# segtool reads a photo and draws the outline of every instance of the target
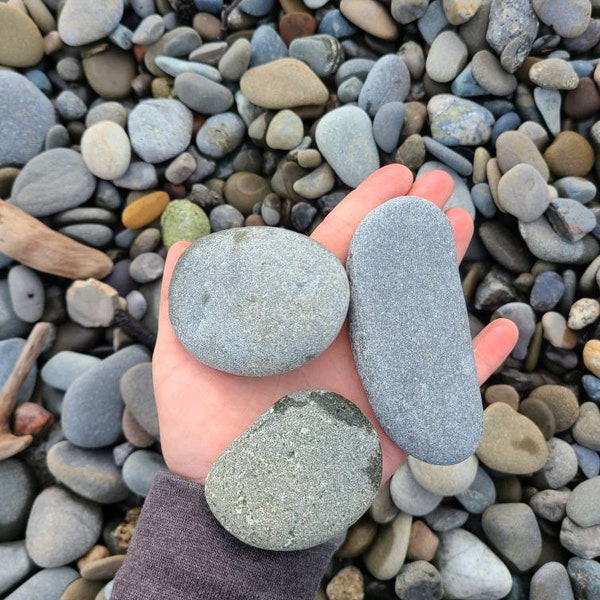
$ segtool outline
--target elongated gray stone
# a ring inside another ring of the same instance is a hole
[[[338,334],[346,315],[349,299],[348,282],[343,267],[335,255],[310,238],[288,230],[268,227],[253,227],[220,231],[196,240],[184,253],[175,267],[169,291],[169,314],[176,335],[190,353],[205,364],[224,371],[240,375],[261,376],[278,374],[292,370],[312,360],[327,348]]]
[[[347,265],[351,291],[350,320],[351,342],[359,374],[378,420],[392,440],[416,458],[435,464],[455,464],[464,460],[475,451],[482,433],[482,409],[465,305],[456,260],[452,228],[444,213],[431,203],[417,197],[401,197],[389,201],[370,212],[359,225],[352,239]]]
[[[372,424],[355,405],[338,394],[321,390],[298,391],[282,398],[264,413],[222,453],[209,472],[205,487],[206,500],[215,517],[231,533],[249,545],[276,551],[304,549],[324,542],[341,534],[365,512],[371,504],[379,488],[382,471],[382,456],[378,437]]]

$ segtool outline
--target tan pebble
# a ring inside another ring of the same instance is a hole
[[[23,435],[36,435],[46,428],[53,424],[55,420],[54,416],[41,405],[31,402],[26,402],[17,406],[13,415],[13,433],[18,436]]]
[[[60,600],[94,600],[99,592],[104,586],[104,582],[90,581],[81,578],[74,581],[65,589],[60,597]]]
[[[24,0],[24,3],[30,16],[43,34],[47,34],[57,29],[57,24],[54,17],[42,0]]]
[[[589,340],[585,345],[583,349],[583,357],[584,363],[587,369],[600,378],[600,340]]]
[[[381,485],[369,509],[369,516],[377,523],[382,524],[386,524],[392,521],[398,514],[399,510],[393,503],[390,492],[390,487],[391,479]]]
[[[437,465],[428,463],[411,456],[408,457],[408,464],[412,474],[416,481],[425,489],[431,493],[441,496],[453,496],[466,491],[474,480],[477,472],[478,462],[476,455],[472,455],[458,464],[446,465]]]
[[[537,426],[529,419],[519,414],[506,404],[502,403],[495,403],[485,409],[483,419],[483,435],[476,453],[480,460],[487,466],[503,473],[516,474],[527,474],[535,472],[543,467],[548,457],[548,449],[544,436]]]
[[[398,27],[390,15],[389,10],[380,3],[373,0],[342,0],[339,7],[342,14],[345,17],[352,23],[364,31],[376,37],[386,40],[395,40],[398,36]]]
[[[573,425],[572,432],[574,439],[581,445],[596,451],[600,451],[600,410],[597,404],[590,402],[586,402],[581,405],[579,415],[577,422]]]
[[[451,25],[460,25],[470,20],[477,12],[481,6],[483,0],[443,0],[443,6],[444,12],[448,21]]]
[[[561,313],[550,311],[544,314],[541,321],[544,332],[544,338],[551,343],[554,347],[566,350],[570,350],[574,349],[577,343],[577,337],[569,328],[567,322]]]
[[[521,163],[528,163],[539,171],[545,181],[548,181],[550,176],[549,169],[542,155],[532,140],[522,132],[518,131],[506,131],[499,136],[496,143],[496,148],[498,165],[503,174],[513,167]]]
[[[72,320],[85,327],[107,327],[113,322],[115,311],[120,308],[119,297],[117,291],[106,283],[91,278],[84,281],[80,280],[73,282],[66,292],[66,298],[67,312]]]
[[[336,556],[343,559],[355,558],[363,554],[370,546],[373,542],[376,536],[378,528],[376,524],[368,516],[364,516],[349,528],[343,543],[337,551]]]
[[[546,440],[548,440],[553,437],[556,430],[556,424],[553,412],[544,401],[538,398],[531,397],[522,401],[519,407],[519,412],[534,422],[543,434]]]
[[[478,146],[475,151],[473,161],[473,173],[472,178],[473,184],[483,183],[487,182],[487,177],[486,170],[487,162],[491,159],[490,154],[484,146]]]
[[[142,195],[124,208],[122,215],[122,222],[125,227],[132,229],[137,229],[145,226],[149,224],[160,217],[168,204],[170,200],[169,195],[162,191],[156,191]]]
[[[364,600],[364,581],[362,573],[356,566],[349,566],[342,569],[331,579],[326,588],[326,595],[329,600]]]
[[[427,109],[424,103],[415,101],[405,102],[406,111],[400,139],[403,141],[413,134],[420,133],[424,126],[427,120]]]
[[[589,559],[600,557],[600,525],[588,527],[580,527],[568,517],[565,517],[562,522],[560,533],[560,542],[562,546],[580,558]],[[590,594],[589,598],[593,597]]]
[[[407,553],[407,558],[411,561],[421,560],[432,561],[439,545],[439,538],[423,521],[417,520],[412,524]]]
[[[581,298],[572,305],[569,312],[568,323],[569,328],[575,330],[580,330],[593,323],[600,317],[600,302],[593,298]]]
[[[131,412],[125,407],[122,417],[122,427],[126,440],[134,446],[138,448],[146,448],[152,446],[155,441],[153,437],[141,427]]]
[[[569,388],[560,385],[546,384],[536,388],[530,393],[530,397],[541,399],[550,409],[554,415],[556,428],[556,432],[561,432],[567,430],[574,424],[578,417],[579,413],[579,404],[576,396]]]
[[[513,387],[507,384],[496,384],[488,387],[484,394],[484,398],[487,404],[492,404],[498,402],[502,402],[507,404],[516,411],[518,409],[519,401],[519,394]]]
[[[20,68],[34,66],[40,61],[44,53],[44,47],[41,34],[38,28],[31,18],[13,6],[1,2],[0,7],[0,65],[7,67],[15,67]]]
[[[567,61],[557,58],[550,58],[539,60],[530,66],[528,76],[530,81],[541,88],[567,90],[572,90],[576,89],[579,83],[579,77],[573,68]]]
[[[595,156],[594,151],[590,143],[581,135],[573,131],[562,131],[557,135],[552,143],[544,153],[544,157],[552,173],[557,177],[575,176],[584,177],[590,172],[594,164]]]
[[[297,157],[297,161],[300,167],[308,169],[316,168],[322,164],[322,157],[319,151],[315,149],[306,149],[298,151]]]
[[[90,581],[105,581],[113,578],[123,563],[126,555],[114,555],[103,558],[86,562],[81,569],[80,573],[83,578]]]
[[[203,41],[212,41],[219,40],[221,33],[221,22],[217,17],[209,13],[200,12],[195,15],[193,19],[193,27],[201,37]]]
[[[250,69],[244,73],[240,81],[241,92],[253,103],[264,108],[279,109],[297,107],[307,105],[323,104],[328,101],[329,94],[328,90],[315,73],[305,64],[299,60],[292,58],[281,58]]]
[[[496,158],[492,158],[486,162],[486,177],[494,203],[500,212],[506,212],[501,206],[498,200],[498,187],[502,174]]]
[[[77,567],[79,572],[87,562],[101,559],[109,556],[109,551],[107,547],[102,545],[95,545],[83,556],[77,561]]]
[[[381,527],[374,542],[364,555],[364,563],[370,573],[375,577],[383,581],[391,579],[397,575],[405,561],[409,541],[412,522],[412,517],[401,512],[392,522]]]
[[[241,171],[233,174],[226,180],[223,192],[224,196],[227,202],[235,207],[245,216],[250,215],[254,205],[262,201],[267,194],[271,192],[271,188],[267,180],[260,176],[254,173]]]
[[[0,198],[6,198],[10,197],[11,193],[12,186],[16,178],[20,172],[20,169],[13,167],[5,167],[0,169]]]
[[[256,214],[252,214],[245,218],[244,224],[246,227],[257,226],[265,226],[266,224],[264,220],[262,219],[261,215]]]

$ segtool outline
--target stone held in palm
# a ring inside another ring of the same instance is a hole
[[[169,290],[169,315],[175,333],[185,348],[200,361],[214,368],[239,375],[256,376],[274,375],[295,369],[310,361],[323,352],[335,339],[346,317],[349,299],[348,281],[343,267],[335,255],[309,237],[287,230],[261,226],[220,231],[196,240],[182,255],[174,270]]]
[[[205,494],[210,509],[224,528],[247,544],[269,550],[286,551],[303,549],[317,545],[340,535],[368,509],[379,488],[382,472],[382,457],[380,443],[373,425],[355,405],[338,394],[322,390],[307,390],[293,393],[283,397],[264,413],[224,451],[211,468],[206,481]]]
[[[464,460],[475,451],[482,433],[482,406],[478,385],[467,316],[456,260],[452,227],[442,212],[433,204],[420,198],[407,196],[393,199],[371,211],[359,225],[352,240],[347,265],[351,291],[350,318],[351,343],[359,374],[378,420],[392,440],[416,458],[435,464],[455,464]]]

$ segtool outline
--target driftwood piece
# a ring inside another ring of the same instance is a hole
[[[6,201],[0,200],[0,251],[21,263],[38,271],[73,279],[97,278],[101,279],[110,273],[114,264],[107,255],[100,251],[80,243],[54,231],[32,216]]]

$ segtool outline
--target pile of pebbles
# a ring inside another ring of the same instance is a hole
[[[521,333],[513,354],[484,387],[484,435],[475,454],[455,467],[434,467],[410,458],[382,488],[367,514],[351,527],[317,594],[320,599],[454,598],[585,599],[600,597],[600,477],[600,363],[599,242],[596,153],[600,145],[600,4],[595,0],[347,0],[327,3],[322,0],[245,0],[224,8],[221,0],[65,0],[12,0],[0,3],[0,195],[11,202],[0,207],[0,382],[5,383],[34,322],[55,323],[57,337],[23,386],[11,424],[14,434],[35,436],[29,449],[0,461],[0,594],[12,600],[34,597],[41,588],[48,598],[109,599],[111,581],[128,546],[143,499],[156,472],[164,469],[152,388],[150,360],[165,252],[174,242],[236,227],[267,225],[309,234],[348,192],[381,165],[397,161],[419,174],[438,167],[449,172],[456,183],[450,206],[463,206],[474,218],[475,236],[461,269],[472,334],[497,317],[512,318]]]

